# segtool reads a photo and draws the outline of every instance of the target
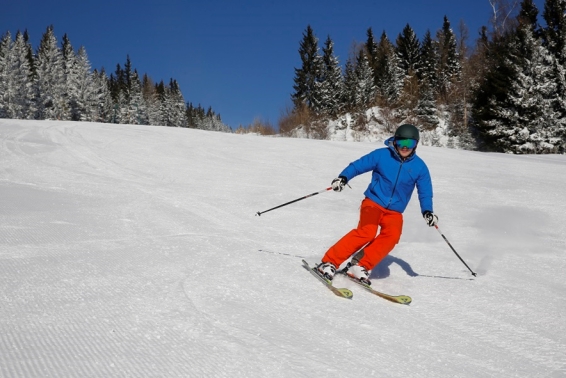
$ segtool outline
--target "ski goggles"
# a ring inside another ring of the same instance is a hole
[[[417,140],[413,139],[395,139],[395,143],[398,148],[402,148],[413,149],[415,148],[418,142]]]

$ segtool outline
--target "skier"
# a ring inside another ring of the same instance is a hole
[[[421,211],[426,222],[431,227],[437,225],[439,219],[433,212],[433,194],[430,173],[424,161],[415,154],[419,139],[419,130],[412,124],[403,124],[397,128],[394,135],[385,141],[386,148],[380,148],[373,151],[348,165],[331,184],[334,191],[340,192],[352,178],[372,170],[372,180],[364,194],[366,198],[361,202],[360,218],[357,228],[350,231],[326,252],[317,268],[324,277],[331,280],[339,266],[356,252],[347,271],[348,275],[370,285],[369,275],[371,270],[389,253],[399,241],[402,230],[403,218],[402,214],[407,206],[416,185]]]

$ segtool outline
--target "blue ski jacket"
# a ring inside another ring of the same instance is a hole
[[[422,159],[417,156],[415,152],[403,161],[395,149],[393,144],[394,136],[385,141],[387,148],[377,149],[351,163],[338,176],[343,176],[349,181],[353,178],[366,172],[372,171],[372,180],[364,194],[368,198],[387,209],[403,213],[407,206],[416,185],[422,214],[426,211],[434,212],[432,200],[433,195],[432,182],[428,168]]]

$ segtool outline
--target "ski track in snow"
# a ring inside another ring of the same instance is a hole
[[[387,377],[566,377],[566,284],[563,279],[566,262],[565,156],[515,156],[419,147],[419,152],[431,169],[441,230],[479,277],[473,278],[434,229],[424,226],[415,194],[406,212],[402,243],[372,272],[373,286],[386,293],[412,295],[411,306],[396,305],[371,295],[341,276],[334,283],[354,291],[353,301],[337,298],[301,267],[301,255],[314,264],[329,246],[357,223],[358,208],[369,179],[368,174],[355,179],[344,193],[325,193],[258,217],[255,213],[324,188],[347,163],[382,145],[234,135],[173,128],[44,121],[0,120],[0,377],[273,377],[364,376]]]

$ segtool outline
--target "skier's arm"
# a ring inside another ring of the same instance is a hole
[[[378,151],[374,151],[370,153],[349,164],[339,175],[346,178],[347,182],[359,175],[367,172],[372,170],[376,167],[379,162],[379,156],[376,152]]]
[[[433,190],[431,177],[428,169],[425,164],[423,169],[416,182],[417,190],[422,215],[426,212],[433,213],[433,200],[432,202],[433,194]]]

